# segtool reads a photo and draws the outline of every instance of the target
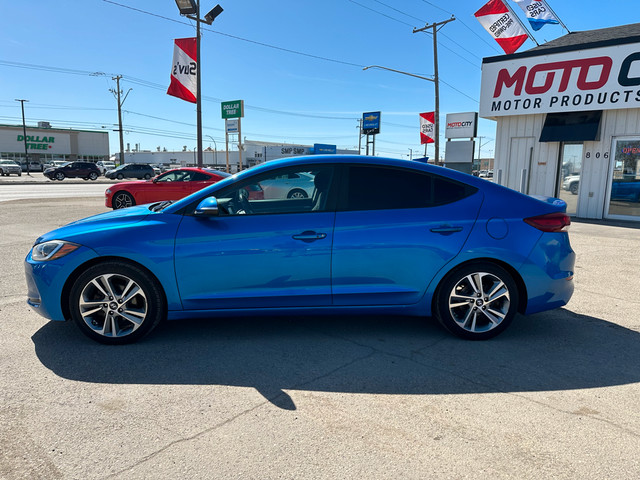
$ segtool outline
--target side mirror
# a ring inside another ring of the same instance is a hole
[[[218,203],[216,197],[212,196],[206,198],[199,203],[195,210],[194,214],[197,216],[218,216],[219,212]]]
[[[157,177],[153,177],[152,180],[153,183],[157,183],[158,179]]]

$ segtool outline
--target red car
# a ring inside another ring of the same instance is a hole
[[[129,206],[167,200],[178,200],[229,176],[228,173],[210,169],[186,167],[168,171],[149,180],[121,182],[111,186],[105,191],[105,206],[115,209],[124,208]]]

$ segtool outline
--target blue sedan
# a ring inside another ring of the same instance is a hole
[[[272,161],[225,179],[176,202],[161,202],[108,212],[71,223],[39,237],[25,259],[29,306],[46,318],[59,321],[71,319],[88,337],[108,345],[137,341],[165,319],[264,314],[286,315],[347,313],[362,314],[382,313],[436,317],[447,330],[465,339],[488,339],[505,330],[518,313],[533,313],[564,306],[573,294],[574,255],[566,229],[570,223],[563,200],[545,197],[534,198],[456,171],[411,161],[354,156],[329,155]],[[310,176],[314,185],[305,196],[289,196],[285,184],[293,176]],[[281,197],[251,198],[249,191],[283,182]]]

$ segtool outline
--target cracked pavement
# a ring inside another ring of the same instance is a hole
[[[0,290],[0,479],[85,479],[338,478],[632,478],[640,476],[640,417],[636,411],[640,388],[640,325],[637,290],[640,283],[640,229],[575,222],[569,235],[577,253],[576,292],[568,307],[527,317],[519,316],[503,335],[486,343],[455,340],[432,320],[400,317],[347,317],[237,318],[166,323],[139,344],[115,348],[92,343],[71,324],[48,323],[26,306],[22,261],[36,236],[71,220],[104,211],[101,198],[7,201],[0,210],[0,245],[4,254]]]

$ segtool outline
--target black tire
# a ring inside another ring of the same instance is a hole
[[[76,279],[71,289],[69,300],[69,306],[72,319],[82,332],[90,338],[100,343],[112,345],[128,344],[139,340],[153,330],[166,316],[166,302],[162,288],[155,278],[139,267],[122,262],[110,261],[91,266]]]
[[[579,183],[577,182],[570,184],[570,193],[577,196],[579,188]]]
[[[98,176],[99,175],[95,172],[90,172],[89,177],[90,180],[93,181],[97,180]]]
[[[65,174],[62,172],[57,172],[54,176],[55,179],[61,181],[63,181],[65,178]]]
[[[484,262],[479,262],[461,266],[445,276],[437,290],[434,303],[434,312],[439,321],[445,328],[458,337],[471,340],[485,340],[496,336],[504,331],[512,321],[518,311],[519,294],[517,286],[511,275],[503,268],[495,264]]]
[[[147,174],[144,175],[144,179],[149,180],[151,177],[151,175],[147,173]]]
[[[122,180],[124,177],[122,173],[118,173],[116,178],[119,180]]]
[[[120,191],[113,195],[112,200],[112,207],[114,210],[117,209],[125,208],[136,205],[135,200],[132,195],[125,191]]]
[[[297,198],[301,199],[305,198],[309,198],[307,194],[304,190],[300,189],[294,189],[289,192],[288,191],[287,197],[288,199]]]
[[[21,176],[23,174],[20,172],[19,171],[18,176]]]

